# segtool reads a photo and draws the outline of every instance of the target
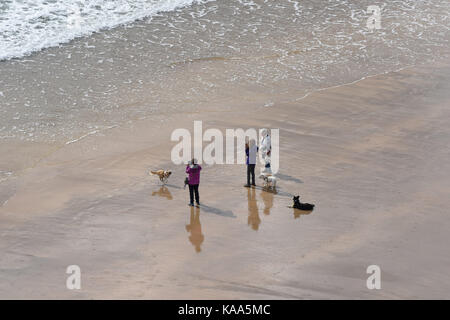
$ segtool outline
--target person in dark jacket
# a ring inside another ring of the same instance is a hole
[[[200,204],[199,199],[199,191],[198,191],[200,180],[200,176],[201,166],[197,164],[197,160],[196,159],[192,159],[189,163],[186,168],[186,172],[189,176],[188,178],[190,198],[190,201],[189,205],[192,206],[194,205],[194,194],[195,196],[196,203],[199,207]]]
[[[246,144],[246,154],[247,176],[247,183],[244,187],[250,187],[250,177],[252,178],[252,182],[251,184],[252,186],[256,186],[255,181],[255,172],[256,160],[258,151],[258,147],[256,145],[255,140],[251,139],[248,144]]]

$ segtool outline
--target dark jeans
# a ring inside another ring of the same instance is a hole
[[[248,164],[247,167],[247,184],[250,185],[250,174],[252,177],[252,184],[255,185],[255,164]]]
[[[199,194],[198,189],[199,185],[198,184],[196,185],[189,185],[190,201],[191,204],[195,203],[194,202],[194,193],[195,195],[195,199],[198,204],[199,202]]]

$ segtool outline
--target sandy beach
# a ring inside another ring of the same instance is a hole
[[[335,87],[316,91],[297,101],[278,103],[265,107],[251,101],[252,89],[225,103],[212,100],[207,109],[183,112],[167,117],[161,114],[98,132],[68,144],[13,142],[0,144],[3,166],[20,166],[20,174],[2,184],[0,195],[0,299],[41,299],[318,299],[349,299],[450,298],[449,252],[450,164],[450,63],[444,61],[411,67]],[[188,208],[188,191],[183,189],[184,166],[175,166],[170,159],[170,152],[175,143],[170,141],[171,132],[178,127],[192,130],[195,120],[203,121],[204,128],[280,128],[280,168],[277,194],[262,191],[260,179],[254,189],[245,189],[245,165],[204,165],[200,187],[202,207]],[[65,269],[70,265],[81,266],[82,290],[67,290]],[[367,290],[366,267],[376,264],[382,270],[382,290]],[[302,214],[290,208],[292,196],[298,193],[304,201],[317,204],[311,214]],[[148,169],[170,169],[174,173],[164,188],[155,177],[148,176]],[[7,157],[13,152],[23,155],[20,165]]]

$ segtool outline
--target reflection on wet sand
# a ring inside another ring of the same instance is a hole
[[[157,191],[152,192],[152,196],[158,195],[157,196],[168,198],[166,199],[171,200],[173,199],[173,198],[169,190],[166,186],[161,186],[159,190]]]
[[[301,210],[293,208],[293,211],[294,219],[300,218],[302,214],[303,215],[308,215],[314,210],[304,211],[306,210]]]
[[[270,191],[266,191],[263,189],[261,193],[261,196],[263,200],[264,206],[264,211],[263,211],[265,215],[269,215],[270,214],[270,210],[273,206],[273,202],[274,196],[275,193]]]
[[[190,207],[190,224],[186,225],[186,232],[190,232],[189,241],[194,245],[196,253],[201,251],[201,244],[202,244],[204,240],[204,236],[202,233],[200,219],[200,210],[197,206],[194,210],[194,207]]]
[[[248,225],[250,225],[251,226],[253,230],[257,231],[261,222],[259,215],[258,207],[256,197],[255,189],[253,188],[248,188],[248,195],[247,193],[248,199]]]

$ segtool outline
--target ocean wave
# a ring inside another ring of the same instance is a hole
[[[0,2],[0,61],[25,56],[37,51],[71,41],[78,37],[87,36],[95,32],[150,17],[162,12],[167,12],[198,3],[208,2],[208,0],[88,0],[81,1],[65,0],[52,1],[44,0],[7,0]]]

